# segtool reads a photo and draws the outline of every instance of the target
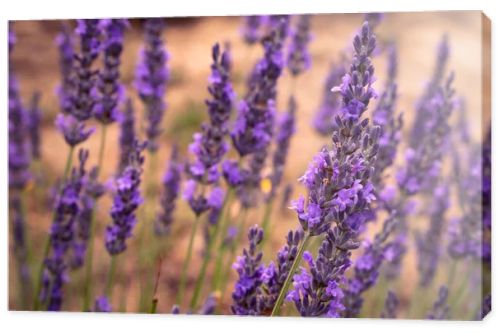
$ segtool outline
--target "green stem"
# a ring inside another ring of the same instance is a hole
[[[84,312],[89,310],[92,297],[92,281],[93,255],[95,240],[96,221],[96,216],[97,202],[93,208],[91,216],[89,229],[90,233],[88,242],[85,266],[85,280],[83,292],[84,293],[83,300],[83,310]],[[97,169],[97,176],[98,178],[102,170],[103,165],[105,148],[106,144],[106,140],[107,126],[103,123],[101,133]]]
[[[115,255],[111,256],[111,263],[110,265],[106,283],[104,295],[108,297],[110,303],[111,303],[112,297],[113,287],[113,283],[115,276],[117,259],[118,255]]]
[[[309,233],[307,233],[304,238],[301,244],[297,255],[288,274],[283,286],[280,291],[278,298],[274,306],[272,311],[271,316],[275,316],[279,314],[279,311],[283,302],[292,280],[292,278],[298,266],[302,259],[304,252],[306,249],[308,244],[311,237]]]
[[[214,240],[217,234],[218,234],[219,224],[216,224],[214,228],[215,230],[209,238],[207,247],[200,271],[198,277],[196,281],[195,288],[191,301],[190,306],[191,310],[195,310],[197,306],[198,300],[201,293],[202,286],[205,280],[206,270],[211,257],[212,248],[215,243]]]
[[[223,256],[224,254],[225,248],[223,244],[224,242],[224,238],[227,234],[227,232],[229,225],[230,206],[229,204],[232,198],[234,189],[230,188],[224,202],[223,209],[219,218],[222,221],[218,221],[217,224],[222,224],[220,231],[221,231],[221,239],[219,243],[219,251],[218,251],[215,265],[213,282],[212,283],[212,287],[214,291],[218,291],[220,287],[220,283],[222,271]]]
[[[33,310],[39,310],[40,304],[39,297],[41,290],[42,277],[44,268],[44,261],[48,256],[51,246],[51,240],[50,235],[46,238],[45,243],[36,278],[36,285],[33,298],[34,302],[33,303]],[[75,147],[71,146],[67,157],[61,185],[65,182],[68,176],[72,163],[74,148]],[[55,211],[51,219],[54,220],[55,215]]]
[[[151,308],[149,313],[153,314],[157,313],[156,312],[158,301],[158,299],[157,298],[153,298],[152,301]]]
[[[178,292],[176,298],[176,303],[179,307],[184,297],[187,275],[187,270],[189,266],[191,260],[196,232],[198,228],[200,221],[200,217],[196,216],[194,224],[192,227],[186,256],[183,264],[179,286]]]
[[[273,206],[274,198],[271,198],[266,204],[265,212],[263,217],[262,226],[261,224],[263,231],[263,239],[260,245],[261,248],[265,247],[263,246],[265,242],[269,237],[269,229],[270,219],[272,211]]]

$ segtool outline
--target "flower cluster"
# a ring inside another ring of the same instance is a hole
[[[288,69],[293,76],[297,76],[304,71],[310,68],[311,64],[311,57],[308,51],[307,46],[311,39],[310,28],[310,19],[309,15],[300,15],[298,19],[297,26],[291,31],[291,41],[287,57],[287,63]]]
[[[166,50],[161,36],[164,28],[164,20],[159,18],[151,18],[146,20],[144,28],[146,33],[144,37],[146,45],[140,54],[140,61],[136,73],[135,85],[139,95],[146,108],[148,125],[146,131],[148,143],[148,150],[152,152],[156,151],[158,147],[157,138],[162,132],[161,124],[166,107],[164,96],[169,76],[169,72],[166,66],[169,56]]]
[[[229,148],[226,138],[228,134],[228,125],[234,98],[234,94],[230,80],[230,56],[227,50],[221,53],[219,44],[215,44],[212,49],[212,64],[208,90],[211,96],[206,102],[208,108],[209,122],[202,124],[201,132],[196,133],[193,137],[193,141],[189,147],[190,152],[197,158],[186,167],[190,178],[186,185],[184,196],[188,201],[193,211],[198,215],[210,209],[217,211],[221,208],[224,198],[223,189],[217,186],[220,176],[219,165]],[[208,197],[198,191],[197,184],[206,185],[215,185]]]
[[[233,313],[239,315],[259,315],[257,304],[258,304],[257,296],[259,288],[262,283],[262,274],[264,267],[261,263],[263,254],[257,248],[263,238],[263,230],[257,226],[253,226],[248,233],[249,247],[243,251],[243,256],[239,256],[233,267],[237,272],[239,277],[235,285],[234,291],[232,295],[233,303],[231,307]]]
[[[359,232],[371,214],[370,203],[375,200],[371,178],[373,171],[372,167],[377,155],[379,128],[370,126],[368,119],[360,120],[370,100],[376,95],[372,87],[374,70],[370,57],[375,47],[375,38],[366,21],[360,33],[354,39],[354,58],[349,71],[344,77],[341,86],[334,89],[341,92],[343,105],[335,119],[336,123],[332,138],[333,146],[330,151],[324,148],[317,154],[301,180],[309,191],[307,206],[302,196],[294,204],[302,229],[311,236],[326,234],[316,261],[307,252],[304,256],[309,265],[311,274],[304,270],[294,277],[295,290],[289,297],[303,316],[322,315],[338,316],[344,308],[343,303],[344,294],[340,286],[345,279],[344,272],[350,265],[351,250],[358,248],[360,243],[356,241]],[[330,228],[334,220],[335,226]]]
[[[175,207],[175,202],[178,196],[181,179],[181,172],[182,170],[180,162],[179,164],[178,150],[177,146],[174,146],[169,160],[169,164],[166,172],[163,178],[163,191],[160,202],[162,210],[155,221],[154,230],[156,235],[166,235],[170,233],[171,225],[173,221],[173,214]]]
[[[435,302],[433,306],[431,311],[427,314],[427,319],[436,320],[443,320],[448,318],[449,312],[449,308],[447,300],[448,298],[448,288],[445,286],[441,286],[439,289],[438,294],[438,298]]]
[[[252,45],[259,41],[261,37],[262,32],[260,31],[265,24],[267,20],[267,16],[257,15],[251,15],[253,16],[248,16],[244,18],[244,23],[241,29],[241,34],[244,40],[248,45]]]
[[[117,117],[117,109],[122,88],[119,81],[120,75],[119,69],[120,63],[120,58],[123,48],[123,37],[125,28],[128,26],[128,20],[124,19],[108,19],[101,21],[105,31],[105,39],[103,45],[103,66],[97,81],[97,89],[99,93],[99,101],[95,108],[94,113],[95,118],[104,125],[109,124],[115,121]]]
[[[342,78],[346,72],[345,66],[341,63],[337,64],[331,64],[330,69],[324,83],[321,102],[316,112],[312,123],[313,127],[317,133],[323,136],[330,136],[334,128],[334,118],[341,106],[341,102],[338,94],[332,94],[331,89],[333,87],[339,86],[341,84]]]
[[[139,187],[141,182],[142,166],[144,162],[144,158],[142,152],[146,145],[136,140],[133,151],[129,154],[129,161],[127,166],[116,180],[116,187],[113,204],[110,214],[113,220],[113,224],[107,226],[106,231],[105,244],[106,248],[110,255],[116,255],[126,251],[126,240],[132,236],[132,231],[137,222],[136,217],[136,211],[142,200]]]
[[[30,141],[31,155],[32,159],[36,160],[40,159],[41,155],[40,146],[41,146],[40,125],[42,114],[41,110],[39,105],[40,103],[41,94],[38,92],[34,92],[31,99],[31,103],[29,108],[27,118],[28,116],[27,125]]]
[[[105,193],[105,189],[104,185],[98,182],[98,167],[93,167],[84,180],[84,186],[80,198],[80,209],[77,216],[74,240],[73,245],[73,258],[71,262],[71,268],[78,268],[83,266],[86,255],[87,248],[90,235],[91,222],[93,218],[95,203],[99,197],[100,197]]]
[[[396,294],[392,291],[388,291],[384,306],[384,308],[381,314],[381,318],[392,319],[396,318],[396,312],[399,305],[399,300]]]
[[[73,67],[75,54],[73,36],[70,28],[68,24],[61,24],[61,31],[57,36],[55,41],[58,47],[59,55],[59,67],[61,79],[61,82],[57,88],[57,92],[59,99],[60,108],[63,113],[68,114],[70,113],[72,108],[71,95],[75,84]]]
[[[119,120],[120,129],[119,146],[120,149],[118,171],[119,173],[124,170],[127,165],[129,161],[129,157],[134,148],[134,145],[136,141],[135,124],[135,114],[132,101],[130,98],[125,101],[125,107],[123,112],[118,115],[120,115]]]
[[[27,134],[28,134],[28,118],[24,107],[22,103],[19,91],[18,83],[11,64],[9,68],[8,109],[9,114],[9,144],[8,148],[9,156],[8,164],[9,168],[9,187],[12,189],[23,190],[31,176],[29,169],[30,159]],[[9,29],[9,40],[10,44],[9,51],[13,49],[15,38],[13,31]]]
[[[63,285],[67,280],[66,271],[70,264],[68,256],[68,252],[73,245],[75,237],[75,226],[80,211],[81,191],[84,186],[85,168],[85,164],[89,154],[88,150],[79,150],[79,164],[78,168],[74,168],[70,177],[62,186],[57,198],[54,210],[54,217],[50,232],[50,240],[51,252],[45,260],[44,279],[44,288],[39,297],[41,301],[47,305],[47,309],[53,311],[60,310],[63,298]]]
[[[271,177],[272,186],[268,197],[273,199],[276,194],[277,189],[280,184],[283,177],[284,170],[290,144],[291,137],[295,133],[296,129],[295,122],[297,108],[295,98],[291,96],[288,102],[288,110],[278,120],[276,132],[276,147],[272,158],[273,166],[273,171]]]

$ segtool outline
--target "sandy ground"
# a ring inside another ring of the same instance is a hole
[[[399,95],[398,109],[404,112],[405,130],[409,128],[414,116],[414,104],[432,71],[438,42],[444,33],[448,34],[451,47],[451,56],[448,69],[455,71],[457,93],[466,99],[469,123],[474,140],[479,141],[481,133],[481,31],[479,12],[388,13],[376,32],[379,41],[395,40],[398,46],[399,58]],[[173,141],[179,143],[184,151],[201,120],[205,118],[203,100],[207,95],[206,89],[210,60],[210,48],[214,42],[230,43],[234,61],[234,78],[236,90],[241,94],[243,90],[243,82],[252,65],[261,54],[260,46],[249,48],[241,41],[239,33],[240,17],[215,17],[208,18],[168,19],[165,39],[171,58],[169,62],[172,78],[166,97],[169,106],[163,125],[166,130],[161,139],[158,168],[154,174],[147,176],[159,181]],[[18,40],[12,58],[25,100],[36,90],[42,91],[43,127],[42,162],[43,182],[50,185],[62,174],[67,148],[53,124],[54,117],[58,111],[58,103],[54,92],[59,80],[57,48],[53,44],[60,23],[56,21],[26,21],[14,23]],[[299,78],[295,95],[299,104],[297,134],[292,141],[285,179],[294,185],[294,199],[305,190],[295,181],[304,171],[315,152],[329,140],[316,135],[310,124],[320,101],[324,79],[331,61],[337,61],[341,51],[345,50],[362,20],[362,15],[318,15],[313,17],[312,26],[314,37],[311,46],[313,64],[312,69]],[[179,201],[174,231],[171,240],[160,242],[168,247],[164,259],[158,293],[160,312],[169,312],[172,304],[193,216],[184,202]],[[120,310],[136,311],[139,293],[146,280],[137,267],[137,245],[133,243],[130,249],[120,258],[114,303],[121,305]],[[40,251],[50,223],[50,207],[41,184],[30,188],[28,222],[35,262],[39,261]],[[127,32],[122,67],[123,81],[135,103],[136,111],[142,114],[144,110],[131,86],[141,43],[141,27],[139,21],[133,21],[132,28]],[[110,221],[108,213],[111,203],[109,196],[99,203],[95,269],[96,294],[101,291],[110,259],[102,246],[103,229]],[[295,215],[276,209],[273,213],[273,249],[279,249],[286,231],[297,225]],[[116,168],[118,125],[111,125],[105,153],[104,180],[111,178]],[[65,309],[80,310],[82,272],[73,272],[66,292]],[[401,281],[394,287],[405,298],[411,294],[415,279],[414,255],[410,253]],[[279,84],[279,109],[284,111],[289,92],[289,75],[285,73]],[[190,269],[190,286],[196,277],[203,241],[201,234],[196,239],[195,261]],[[376,89],[383,84],[385,73],[385,56],[375,58],[377,82]],[[96,163],[99,138],[98,132],[84,145],[91,150],[90,164]],[[262,208],[251,212],[246,225],[259,223],[263,213]],[[16,291],[15,263],[11,261],[10,292]],[[10,307],[17,308],[16,294],[11,293]],[[230,304],[230,293],[226,293],[223,305]],[[377,230],[379,222],[369,230]],[[152,192],[159,191],[154,186]]]

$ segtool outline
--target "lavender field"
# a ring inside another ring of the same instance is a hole
[[[226,315],[480,320],[491,310],[491,151],[489,47],[489,24],[479,11],[376,14],[282,15],[231,17],[11,21],[9,25],[9,310]]]

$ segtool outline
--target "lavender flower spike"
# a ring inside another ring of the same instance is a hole
[[[283,176],[285,164],[288,153],[291,138],[296,129],[295,123],[296,105],[295,99],[292,95],[289,99],[287,112],[282,115],[278,122],[277,134],[276,135],[276,147],[273,156],[273,171],[271,177],[272,188],[268,197],[273,199],[276,194],[277,189],[281,182]]]
[[[161,206],[162,210],[155,222],[154,230],[156,235],[160,236],[169,234],[173,220],[173,214],[175,207],[175,202],[178,196],[181,179],[181,164],[179,163],[178,150],[177,146],[174,146],[172,150],[171,156],[169,161],[169,165],[163,179],[163,193],[161,199]]]
[[[294,289],[288,296],[295,304],[300,313],[305,316],[339,316],[343,308],[343,293],[339,285],[345,280],[344,272],[350,265],[351,250],[359,247],[358,236],[371,213],[371,204],[375,199],[371,178],[373,171],[372,166],[376,158],[379,132],[378,127],[370,127],[368,119],[360,120],[368,105],[369,101],[376,96],[372,87],[374,70],[370,57],[375,47],[375,38],[366,22],[354,40],[354,57],[349,71],[344,77],[341,86],[332,89],[341,93],[343,105],[335,119],[336,123],[332,137],[333,143],[331,150],[323,148],[316,156],[301,180],[309,192],[307,204],[302,196],[293,205],[302,228],[306,234],[304,245],[311,236],[326,235],[321,245],[319,255],[315,261],[309,253],[304,253],[304,257],[309,266],[311,274],[304,269],[294,277]],[[280,306],[279,298],[272,313]],[[331,227],[333,221],[335,226]]]
[[[288,51],[287,62],[288,69],[294,77],[309,69],[311,65],[311,57],[307,49],[307,44],[311,41],[310,24],[310,15],[300,15],[298,19],[297,25],[292,32],[292,40]]]
[[[317,110],[313,120],[312,125],[316,132],[322,136],[330,136],[333,131],[335,122],[334,118],[341,106],[341,101],[338,94],[332,94],[331,89],[333,87],[339,86],[342,82],[342,78],[346,71],[345,67],[341,62],[337,64],[331,64],[329,72],[325,80],[321,103]]]
[[[94,62],[99,54],[101,45],[99,40],[101,33],[100,20],[96,19],[90,19],[86,20],[78,20],[76,31],[80,38],[80,53],[75,56],[76,63],[74,69],[76,78],[76,82],[71,97],[71,109],[70,113],[79,121],[89,120],[92,116],[96,105],[97,99],[95,92],[97,77],[97,72],[92,67]]]
[[[381,318],[393,319],[396,318],[396,314],[397,308],[399,305],[399,301],[396,294],[392,291],[388,291],[384,307],[384,309],[381,314]]]
[[[263,254],[256,249],[263,238],[263,230],[256,225],[248,231],[249,248],[243,250],[243,256],[239,257],[232,267],[237,271],[239,278],[235,285],[234,291],[232,295],[233,301],[231,308],[232,312],[237,315],[259,315],[258,303],[257,296],[259,288],[262,283],[261,279],[263,268],[261,262]]]
[[[112,310],[111,306],[107,297],[105,296],[99,296],[95,301],[95,303],[93,311],[96,312],[105,312],[103,313],[111,312]]]
[[[441,286],[438,293],[438,298],[435,302],[431,311],[427,314],[427,319],[436,320],[444,320],[448,318],[449,312],[449,308],[447,300],[448,298],[448,288],[445,286]]]
[[[246,44],[252,45],[259,41],[261,37],[261,32],[259,31],[265,23],[267,16],[254,15],[252,16],[246,16],[244,19],[244,23],[241,29],[241,34]]]
[[[117,109],[122,89],[119,81],[120,77],[119,67],[120,65],[120,58],[123,47],[123,37],[125,28],[129,25],[128,20],[124,19],[108,19],[101,22],[104,27],[105,33],[105,38],[103,48],[104,53],[102,70],[99,74],[97,82],[97,89],[99,93],[99,101],[94,111],[95,118],[104,125],[109,124],[115,121],[117,117]]]
[[[61,26],[61,30],[56,38],[56,42],[59,52],[59,65],[61,81],[57,89],[57,94],[59,98],[60,108],[64,114],[69,114],[72,108],[71,95],[75,85],[74,73],[73,70],[75,55],[73,36],[69,24],[63,23]]]
[[[42,302],[47,304],[50,311],[57,311],[61,308],[63,297],[63,285],[67,281],[66,270],[69,266],[68,252],[73,245],[75,234],[75,225],[78,214],[80,211],[80,194],[81,190],[84,185],[85,169],[85,164],[88,158],[89,152],[86,150],[79,150],[79,168],[73,168],[71,176],[64,184],[56,200],[54,219],[50,230],[51,252],[44,262],[45,268],[43,276],[44,286],[39,297]]]
[[[215,44],[212,49],[212,58],[213,62],[211,66],[212,72],[210,77],[208,90],[212,98],[206,101],[208,108],[209,122],[202,124],[201,132],[196,133],[193,137],[193,141],[189,147],[190,152],[197,158],[187,166],[190,179],[186,185],[186,190],[184,194],[194,212],[199,215],[211,208],[218,209],[210,204],[209,198],[204,198],[205,194],[196,194],[198,184],[211,185],[216,185],[220,177],[219,165],[229,148],[226,138],[228,133],[228,123],[231,112],[234,96],[234,94],[230,80],[230,57],[227,50],[221,53],[219,44]],[[218,191],[221,188],[216,187],[212,190]],[[217,205],[217,201],[211,203]]]
[[[32,159],[36,160],[40,159],[41,155],[40,148],[40,124],[42,116],[39,104],[41,96],[40,92],[34,92],[32,96],[31,103],[28,113],[28,126],[30,139],[31,153]]]
[[[9,158],[8,162],[9,170],[9,188],[22,191],[31,177],[29,170],[30,160],[28,142],[27,143],[28,128],[26,111],[22,103],[19,91],[18,83],[13,72],[12,64],[9,65],[9,87],[8,91],[9,105],[9,142],[8,146]],[[13,46],[12,44],[11,51]]]
[[[157,138],[162,131],[161,125],[164,113],[167,107],[164,99],[168,78],[169,80],[169,72],[166,66],[169,56],[166,50],[161,36],[164,28],[164,20],[159,18],[151,18],[146,20],[144,27],[145,31],[145,46],[142,50],[140,56],[140,61],[136,73],[135,85],[139,95],[146,108],[146,112],[148,124],[146,131],[148,142],[148,151],[154,152],[158,149]]]
[[[125,104],[124,112],[119,116],[120,132],[119,142],[120,146],[120,153],[118,171],[120,174],[128,164],[130,155],[134,148],[134,145],[136,141],[135,124],[135,118],[133,104],[132,100],[128,98]]]
[[[138,207],[142,202],[139,188],[143,169],[144,158],[142,152],[145,147],[145,143],[136,142],[134,148],[129,157],[129,162],[127,166],[116,181],[116,191],[114,197],[114,201],[110,213],[113,220],[113,224],[107,226],[106,230],[105,245],[109,254],[113,256],[121,253],[126,250],[126,240],[132,236],[132,231],[137,222],[136,217],[136,211]]]

